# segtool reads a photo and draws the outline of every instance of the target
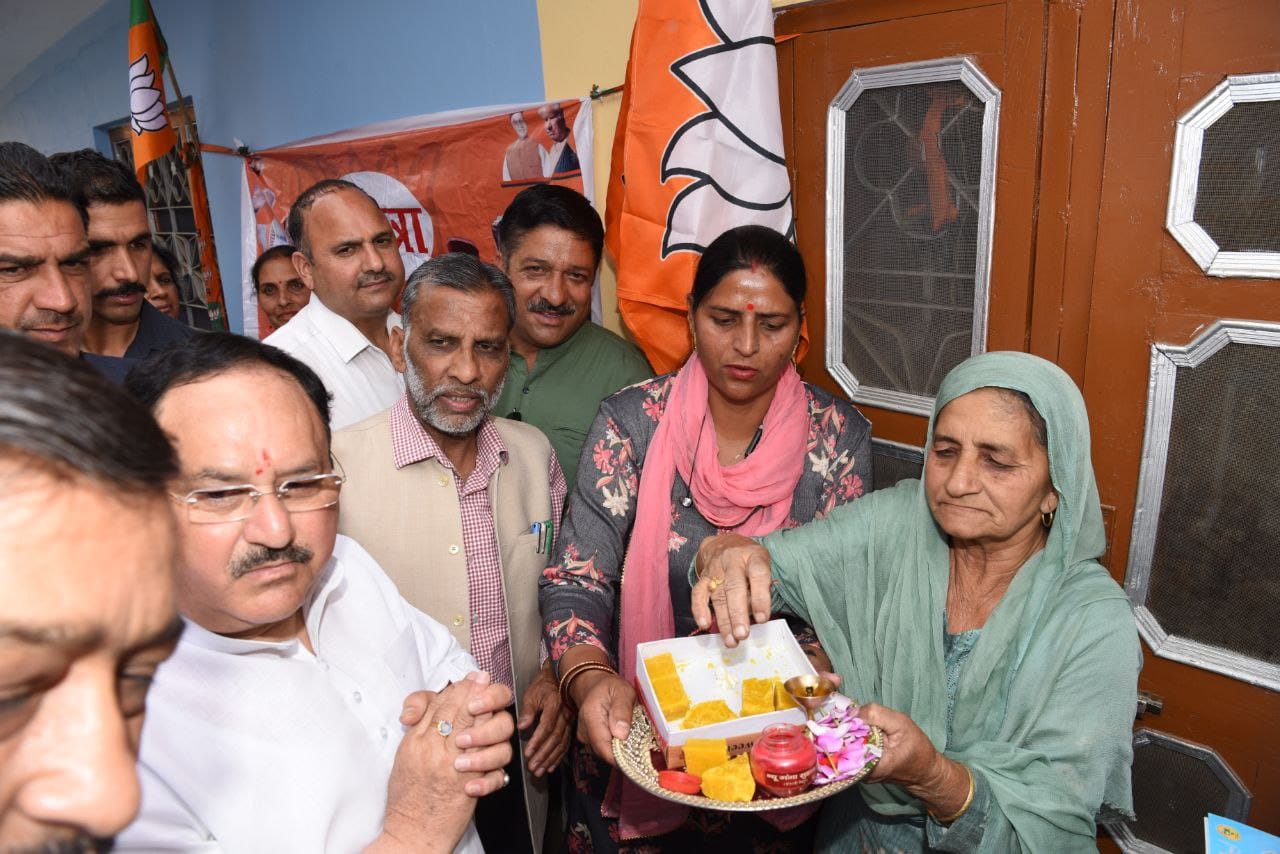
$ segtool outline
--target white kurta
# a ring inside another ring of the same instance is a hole
[[[283,326],[265,339],[264,343],[278,347],[306,364],[316,372],[332,396],[330,424],[332,430],[341,429],[390,408],[404,391],[403,377],[396,371],[387,354],[368,340],[354,325],[324,305],[314,293],[308,304]],[[401,317],[393,311],[388,316],[387,329],[400,325]]]
[[[326,565],[316,593],[304,609],[314,655],[297,641],[267,642],[233,639],[214,634],[190,622],[173,656],[161,666],[149,697],[139,763],[144,795],[140,817],[117,839],[117,851],[266,852],[358,852],[380,833],[388,784],[395,753],[405,730],[398,720],[405,697],[414,690],[438,690],[477,668],[442,626],[409,605],[374,561],[355,541],[338,535],[333,557]],[[483,852],[473,826],[469,826],[458,851]]]

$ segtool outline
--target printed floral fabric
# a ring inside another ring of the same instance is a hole
[[[674,374],[632,385],[604,401],[587,439],[559,541],[559,562],[547,568],[540,583],[540,598],[550,653],[556,661],[572,645],[587,643],[600,647],[616,662],[618,597],[623,560],[636,512],[635,503],[646,451],[662,416]],[[619,841],[617,820],[603,818],[600,811],[611,769],[576,742],[569,757],[574,781],[567,802],[569,834],[566,844],[568,852],[656,852],[660,851],[807,852],[813,850],[813,821],[783,834],[755,816],[693,809],[683,827],[660,838]],[[806,449],[806,462],[785,527],[793,527],[823,516],[871,488],[870,424],[852,405],[806,384],[806,399],[811,422]],[[696,506],[681,503],[690,496],[688,487],[677,472],[672,488],[669,575],[677,635],[689,635],[696,629],[690,609],[689,566],[702,539],[719,532],[698,513]],[[793,625],[802,643],[816,640],[809,628]]]
[[[664,410],[674,374],[668,374],[628,387],[605,400],[589,433],[559,540],[560,560],[543,573],[540,598],[551,657],[556,660],[572,645],[590,642],[614,656],[617,633],[615,624],[624,554],[636,511],[635,502],[645,453]],[[827,515],[833,508],[861,496],[871,485],[870,425],[856,407],[806,383],[806,399],[811,422],[806,449],[806,462],[785,527],[793,527]],[[699,514],[696,507],[682,504],[691,493],[678,472],[672,488],[669,572],[677,635],[691,634],[696,628],[689,605],[688,569],[702,539],[719,532]]]

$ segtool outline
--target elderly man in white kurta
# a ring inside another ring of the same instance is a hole
[[[529,737],[509,773],[520,785],[482,800],[475,820],[487,851],[540,851],[547,821],[547,775],[568,750],[569,729],[550,670],[542,667],[537,584],[550,555],[566,492],[565,481],[547,438],[535,427],[489,415],[506,373],[514,308],[512,285],[502,271],[467,254],[448,254],[424,263],[411,275],[403,297],[404,327],[393,332],[393,355],[409,389],[392,409],[336,434],[333,448],[348,478],[338,529],[364,543],[411,602],[445,624],[495,680],[516,690],[518,727]]]
[[[138,820],[118,838],[118,850],[226,852],[481,851],[471,819],[476,798],[503,787],[513,721],[504,711],[511,692],[482,673],[442,626],[407,604],[371,557],[354,541],[337,535],[337,500],[343,481],[330,462],[326,391],[310,369],[275,348],[238,336],[211,333],[147,362],[131,375],[129,390],[150,407],[179,452],[180,473],[171,491],[179,512],[178,608],[188,626],[175,654],[156,674],[140,754],[143,802]]]

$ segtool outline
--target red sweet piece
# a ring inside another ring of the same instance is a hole
[[[675,770],[663,770],[658,773],[658,782],[662,788],[672,791],[687,794],[699,794],[701,790],[701,778],[695,775]]]

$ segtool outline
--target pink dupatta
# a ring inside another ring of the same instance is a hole
[[[790,364],[779,381],[762,425],[761,439],[750,456],[726,468],[718,463],[718,441],[708,410],[708,379],[695,352],[674,378],[664,413],[647,450],[638,491],[637,510],[626,555],[622,580],[619,659],[624,679],[635,684],[637,643],[673,637],[675,630],[669,578],[669,540],[671,528],[671,493],[676,471],[689,486],[697,511],[714,526],[750,536],[764,535],[779,528],[788,517],[796,487],[803,472],[810,422],[804,385]],[[683,823],[689,809],[653,797],[628,781],[622,780],[619,815],[622,839],[665,834]],[[618,782],[622,776],[616,774],[605,803],[618,806]]]

